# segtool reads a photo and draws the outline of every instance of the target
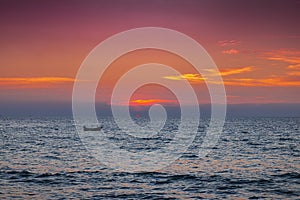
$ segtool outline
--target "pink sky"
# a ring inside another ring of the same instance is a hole
[[[299,18],[300,2],[296,0],[282,1],[231,1],[206,1],[182,0],[162,1],[158,0],[150,1],[141,0],[93,1],[27,1],[1,1],[0,10],[0,102],[41,102],[45,101],[58,102],[71,102],[72,87],[78,70],[82,62],[91,50],[102,41],[114,34],[133,28],[149,26],[165,27],[179,31],[191,37],[200,43],[208,52],[216,63],[224,80],[229,103],[300,103],[300,37]],[[205,92],[205,86],[201,77],[190,68],[189,64],[168,53],[152,50],[131,53],[124,56],[111,65],[109,70],[101,81],[97,93],[97,101],[104,102],[109,102],[110,93],[116,80],[124,73],[134,65],[149,62],[157,62],[166,64],[182,71],[182,77],[166,77],[171,80],[178,81],[182,79],[190,81],[197,93],[200,103],[205,103],[209,100]],[[143,102],[138,100],[155,100],[163,102],[174,101],[173,96],[161,89],[146,87],[133,97],[134,103]]]

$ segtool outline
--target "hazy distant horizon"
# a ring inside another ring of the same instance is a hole
[[[7,102],[3,103],[3,101],[0,105],[0,117],[13,117],[18,116],[22,117],[31,116],[59,116],[72,116],[72,102],[62,102],[58,103],[50,102]],[[284,103],[262,104],[227,104],[227,117],[300,117],[300,103]],[[97,114],[101,116],[111,116],[110,106],[102,103],[97,103],[96,108]],[[200,115],[203,117],[210,117],[210,104],[200,104]],[[177,116],[180,112],[178,106],[164,106],[167,110],[168,114]],[[138,110],[133,108],[132,114],[147,115],[147,111],[149,107],[145,106],[141,106]]]

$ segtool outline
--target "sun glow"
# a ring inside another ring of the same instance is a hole
[[[154,104],[175,104],[178,102],[174,100],[160,99],[135,99],[137,100],[132,100],[129,102],[130,106],[150,106]]]

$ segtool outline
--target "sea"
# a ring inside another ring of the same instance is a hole
[[[265,118],[261,117],[227,118],[221,134],[217,143],[205,157],[198,157],[199,147],[209,123],[209,119],[202,119],[194,141],[184,153],[177,159],[164,168],[153,171],[145,171],[131,172],[115,169],[102,163],[100,159],[96,159],[85,146],[75,128],[74,122],[71,117],[0,117],[0,136],[1,140],[0,153],[0,199],[300,199],[300,118]],[[130,146],[131,151],[144,151],[143,147],[149,151],[153,148],[158,148],[165,145],[172,140],[172,132],[178,128],[179,118],[172,118],[167,121],[162,134],[149,140],[145,138],[145,145],[136,147]],[[112,118],[105,118],[100,121],[103,126],[103,130],[109,137],[111,142],[121,145],[129,144],[121,129],[116,128]],[[147,123],[146,119],[137,119]],[[144,139],[139,137],[139,141]]]

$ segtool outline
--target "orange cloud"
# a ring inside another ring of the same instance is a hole
[[[291,71],[286,73],[288,74],[286,75],[293,76],[300,76],[300,71]]]
[[[224,84],[230,86],[300,86],[300,80],[288,80],[284,78],[278,77],[273,77],[275,78],[270,78],[256,79],[250,78],[232,79],[228,79],[224,80]]]
[[[300,69],[300,51],[292,50],[276,50],[265,53],[265,56],[266,54],[268,60],[279,61],[284,62],[289,64],[288,68],[291,69]]]
[[[223,50],[222,53],[225,54],[234,55],[232,54],[237,54],[240,52],[236,49],[230,49],[228,50]]]
[[[297,69],[298,70],[299,69],[300,71],[300,64],[296,64],[294,65],[289,65],[288,68],[291,69]]]
[[[136,100],[132,100],[128,103],[132,106],[149,106],[155,104],[162,104],[160,103],[169,104],[173,104],[178,102],[174,100],[158,99],[138,99]]]
[[[19,77],[4,77],[0,78],[0,87],[5,88],[47,88],[52,87],[57,84],[72,83],[76,80],[75,79],[66,77]]]
[[[235,74],[239,74],[241,73],[253,71],[253,68],[255,67],[251,66],[248,66],[240,68],[226,69],[223,70],[219,73],[223,76],[226,76]]]
[[[206,71],[211,72],[211,75],[209,76],[216,76],[220,75],[223,76],[227,76],[237,74],[253,71],[254,67],[255,66],[244,66],[246,67],[236,68],[229,68],[220,70],[220,72],[213,69],[205,69]]]

